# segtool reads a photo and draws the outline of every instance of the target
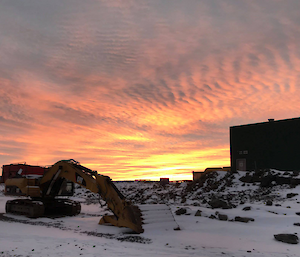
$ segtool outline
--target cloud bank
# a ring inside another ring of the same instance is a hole
[[[72,158],[115,179],[153,178],[168,176],[172,179],[190,179],[192,170],[202,170],[209,166],[229,166],[229,126],[265,121],[269,118],[282,119],[299,116],[300,42],[300,1],[232,1],[203,0],[199,1],[79,1],[63,0],[43,1],[31,0],[26,1],[2,1],[0,11],[0,150],[0,160],[2,164],[24,161],[30,164],[49,165],[61,159]]]

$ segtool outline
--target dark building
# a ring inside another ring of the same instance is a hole
[[[193,181],[200,179],[204,174],[204,171],[201,171],[197,172],[193,171],[192,174],[193,172]]]
[[[160,184],[163,185],[169,184],[169,178],[160,178]]]
[[[271,168],[281,170],[300,170],[300,118],[294,118],[292,119],[280,120],[276,121],[271,119],[267,122],[230,127],[230,150],[232,171],[240,170],[243,171],[249,171],[257,169],[262,169]]]

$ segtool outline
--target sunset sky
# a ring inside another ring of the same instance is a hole
[[[0,165],[22,162],[33,165],[50,165],[62,159],[75,159],[83,165],[110,177],[114,180],[153,179],[168,177],[172,180],[192,179],[192,171],[202,171],[207,167],[230,166],[229,126],[267,121],[268,118],[285,119],[300,116],[300,0],[223,0],[177,0],[102,0],[30,0],[22,1],[0,0]]]

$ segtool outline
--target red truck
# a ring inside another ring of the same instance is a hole
[[[2,170],[2,175],[1,182],[4,183],[5,183],[6,179],[10,178],[14,178],[28,176],[32,176],[39,175],[41,176],[45,175],[43,174],[49,169],[45,167],[28,165],[25,163],[23,164],[15,164],[3,165]]]

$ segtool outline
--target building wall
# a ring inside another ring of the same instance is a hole
[[[204,171],[198,172],[193,171],[193,181],[194,181],[200,178],[204,173]]]
[[[169,178],[160,178],[160,184],[163,185],[169,184]]]
[[[193,181],[197,180],[203,176],[205,174],[210,173],[208,172],[218,171],[222,171],[227,172],[231,171],[231,167],[212,167],[214,168],[210,167],[212,168],[206,168],[205,171],[203,171],[197,172],[193,171]]]
[[[33,166],[25,164],[11,164],[9,165],[3,165],[2,170],[2,182],[4,182],[9,178],[14,178],[20,176],[18,177],[29,175],[43,175],[47,168],[38,166]]]
[[[230,142],[231,166],[233,171],[240,170],[249,170],[271,168],[282,170],[300,170],[300,118],[293,118],[295,119],[280,120],[276,121],[272,120],[268,122],[230,127]]]

